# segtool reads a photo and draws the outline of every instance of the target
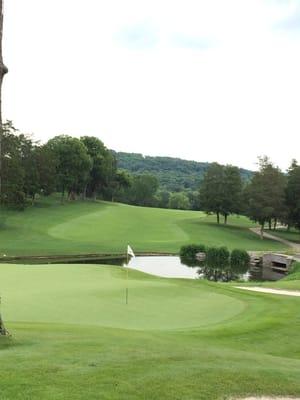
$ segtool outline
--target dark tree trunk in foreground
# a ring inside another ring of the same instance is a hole
[[[4,75],[8,72],[7,68],[4,64],[3,61],[2,48],[3,26],[3,0],[0,0],[0,202],[1,204],[2,194],[2,144],[3,132],[2,109],[2,86]],[[5,335],[8,333],[7,332],[4,325],[1,314],[0,315],[0,335]]]

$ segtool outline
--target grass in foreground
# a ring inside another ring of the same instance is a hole
[[[63,205],[57,200],[50,198],[42,201],[35,206],[23,212],[6,212],[5,228],[0,229],[0,252],[8,255],[61,254],[75,254],[84,253],[123,252],[129,242],[136,251],[151,252],[170,252],[177,253],[182,245],[195,242],[211,246],[217,246],[224,245],[232,249],[237,247],[248,250],[282,250],[286,248],[283,244],[267,239],[263,241],[247,228],[254,226],[246,217],[230,217],[228,226],[222,225],[218,226],[215,221],[215,216],[208,216],[204,213],[192,211],[183,211],[160,209],[137,207],[114,203],[98,202],[76,202]]]
[[[184,400],[214,400],[253,394],[286,395],[300,395],[300,339],[299,335],[300,321],[299,309],[300,299],[251,293],[242,293],[228,285],[194,281],[157,278],[130,270],[130,302],[128,306],[124,305],[125,273],[123,268],[85,265],[36,266],[0,265],[1,292],[3,299],[3,312],[8,328],[13,334],[12,339],[0,339],[1,399],[12,400],[102,399],[123,400],[157,399]]]

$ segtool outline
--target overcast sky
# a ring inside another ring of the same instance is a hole
[[[165,155],[200,161],[214,161],[233,164],[253,169],[258,155],[267,154],[279,167],[286,168],[294,157],[300,161],[300,0],[91,0],[5,0],[4,58],[9,70],[4,86],[4,117],[11,120],[23,132],[34,133],[36,138],[44,141],[58,134],[98,136],[110,148],[120,151],[137,152],[149,155]]]

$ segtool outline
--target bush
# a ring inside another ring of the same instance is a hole
[[[230,266],[233,273],[242,274],[246,273],[247,272],[249,268],[250,258],[249,254],[244,250],[234,249],[231,253],[230,262]]]
[[[226,247],[222,247],[218,248],[216,247],[212,247],[207,250],[207,252],[206,263],[207,267],[220,270],[224,270],[228,267],[229,263],[229,261],[230,253]]]
[[[200,252],[206,252],[206,247],[203,245],[192,244],[190,245],[186,245],[181,247],[180,252],[180,257],[190,259],[196,259],[196,254]]]
[[[289,273],[284,279],[285,280],[300,280],[300,262],[295,262],[292,267],[292,268]]]

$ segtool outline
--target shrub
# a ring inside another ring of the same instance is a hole
[[[283,279],[286,280],[300,280],[300,262],[295,262],[292,267],[288,275]]]
[[[231,253],[230,262],[230,266],[233,273],[242,274],[247,272],[249,268],[250,258],[249,254],[244,250],[234,249]]]
[[[196,254],[200,252],[206,252],[206,249],[204,245],[190,244],[192,245],[186,245],[181,247],[180,252],[180,257],[185,258],[194,259],[196,258]]]

